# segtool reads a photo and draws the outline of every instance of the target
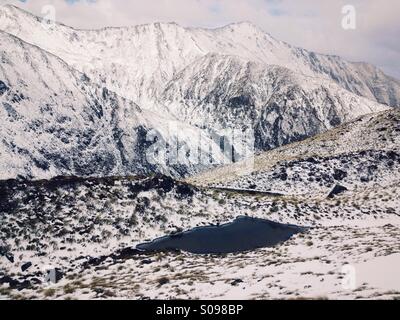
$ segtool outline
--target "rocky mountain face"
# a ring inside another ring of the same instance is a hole
[[[182,119],[198,127],[211,127],[217,131],[228,127],[232,127],[244,130],[249,129],[254,130],[257,150],[267,150],[323,132],[361,115],[387,109],[383,105],[353,94],[331,81],[309,77],[295,73],[289,69],[258,62],[252,62],[233,56],[224,56],[216,54],[209,54],[187,67],[176,75],[165,90],[162,99],[169,110],[178,118]]]
[[[166,24],[159,23],[123,28],[106,28],[98,30],[77,30],[61,24],[45,24],[41,19],[13,6],[0,7],[0,19],[2,63],[0,69],[1,124],[4,129],[1,133],[2,178],[21,176],[29,178],[63,175],[103,175],[159,172],[177,177],[192,175],[214,166],[239,160],[250,152],[268,150],[321,133],[364,114],[376,112],[399,106],[400,84],[374,67],[366,64],[348,62],[338,57],[320,55],[296,48],[278,40],[249,23],[239,23],[216,29],[184,28],[174,23]],[[247,140],[244,146],[229,134],[233,130],[251,133],[253,140]],[[170,161],[170,153],[181,153],[180,161]],[[154,153],[150,162],[148,152]],[[220,146],[228,146],[228,151]]]
[[[196,172],[205,161],[191,162],[184,160],[174,164],[166,162],[166,157],[153,159],[149,156],[154,140],[170,142],[178,139],[179,132],[166,128],[164,119],[148,111],[144,111],[134,103],[94,83],[83,74],[71,68],[59,58],[4,32],[0,32],[1,47],[0,52],[0,106],[1,124],[2,128],[0,146],[1,159],[0,170],[2,179],[13,178],[20,176],[25,178],[50,177],[59,175],[100,176],[135,173],[149,174],[155,172],[181,176]],[[180,143],[188,150],[196,151],[199,146],[188,139],[179,139]],[[195,128],[180,124],[179,129],[193,136],[201,134]],[[209,157],[224,157],[217,150]],[[203,156],[209,155],[209,151],[203,150]]]

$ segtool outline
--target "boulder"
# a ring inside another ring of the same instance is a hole
[[[330,192],[328,196],[328,198],[332,198],[331,199],[338,195],[343,193],[349,190],[345,187],[341,185],[338,184],[333,187],[333,188]]]
[[[24,272],[29,269],[32,265],[32,264],[31,262],[27,262],[25,263],[21,266],[22,273],[23,272]]]

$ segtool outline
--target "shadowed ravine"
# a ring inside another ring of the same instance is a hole
[[[214,226],[200,227],[181,233],[156,239],[151,242],[137,245],[137,250],[148,251],[167,251],[180,250],[197,254],[217,254],[232,253],[246,251],[264,247],[271,247],[287,240],[295,234],[306,231],[306,228],[290,225],[281,224],[267,220],[260,219],[241,216],[234,220],[233,222],[218,226]]]

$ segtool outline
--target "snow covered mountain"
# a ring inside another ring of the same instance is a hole
[[[268,150],[318,134],[362,115],[400,106],[400,82],[385,75],[375,67],[365,64],[348,62],[338,57],[314,54],[279,41],[250,23],[239,23],[216,29],[185,28],[173,23],[159,23],[121,28],[106,28],[98,30],[77,30],[61,24],[47,25],[39,18],[16,7],[7,5],[0,8],[0,19],[2,63],[0,70],[0,97],[3,107],[1,140],[2,162],[2,179],[21,175],[27,177],[48,177],[61,174],[89,175],[94,174],[103,175],[159,172],[177,177],[186,176],[232,160],[219,149],[222,136],[241,158],[241,150],[230,137],[225,137],[226,129],[254,130],[256,151]],[[154,148],[152,143],[162,141],[167,146],[172,141],[184,148],[184,159],[178,163],[171,163],[158,154],[155,163],[148,163],[145,152]],[[199,145],[196,137],[201,137],[206,143]]]
[[[57,57],[19,39],[11,35],[0,31],[0,115],[1,131],[0,152],[1,156],[0,171],[0,178],[5,179],[20,176],[27,178],[42,178],[60,175],[101,176],[132,174],[148,174],[156,172],[179,176],[197,172],[206,161],[191,162],[185,160],[175,164],[170,164],[160,157],[157,161],[151,162],[146,153],[151,148],[155,138],[169,142],[177,139],[187,150],[196,151],[199,145],[193,143],[191,137],[201,134],[200,130],[182,123],[176,126],[188,136],[182,138],[182,133],[170,130],[164,123],[172,122],[148,111],[143,111],[134,103],[113,93],[106,88],[93,83],[83,74],[73,69]],[[204,157],[220,157],[213,160],[218,161],[224,156],[216,150],[210,156],[208,150],[201,150]]]
[[[121,28],[106,28],[98,30],[77,30],[58,23],[50,28],[44,27],[39,18],[12,6],[4,6],[0,12],[0,29],[38,46],[58,56],[74,67],[99,81],[104,82],[108,88],[125,97],[133,100],[143,107],[151,108],[154,101],[162,92],[165,85],[175,74],[190,64],[210,53],[237,56],[247,60],[285,67],[293,71],[307,76],[323,78],[335,81],[344,88],[352,92],[391,106],[400,106],[400,82],[385,75],[376,68],[367,64],[354,63],[348,62],[336,56],[321,55],[297,48],[278,40],[250,23],[239,23],[216,29],[185,28],[173,23],[158,23]]]
[[[319,79],[295,73],[289,69],[260,62],[253,62],[234,56],[226,56],[215,54],[208,54],[179,72],[170,82],[162,96],[162,100],[174,116],[200,128],[209,126],[217,131],[229,127],[254,130],[257,150],[267,150],[323,132],[361,115],[385,110],[387,107],[347,91],[334,82],[324,79]]]

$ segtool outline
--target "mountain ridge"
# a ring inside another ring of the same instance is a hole
[[[42,43],[43,36],[36,39],[31,36],[44,31],[37,24],[39,18],[31,14],[27,16],[35,18],[29,23],[29,28],[23,25],[14,26],[20,12],[17,7],[12,7],[13,15],[4,15],[0,29],[6,29],[20,37],[25,38],[30,37],[29,41],[61,57],[67,51],[80,53],[83,58],[88,52],[82,51],[79,47],[73,46],[69,49],[65,46],[68,42],[68,38],[79,36],[80,41],[90,34],[92,38],[91,42],[96,43],[96,38],[103,34],[101,41],[108,41],[114,37],[116,42],[108,45],[118,46],[119,41],[125,41],[122,36],[125,31],[127,37],[140,44],[147,40],[142,37],[158,38],[156,46],[163,46],[163,40],[170,49],[174,46],[180,49],[183,54],[183,60],[178,63],[177,56],[172,55],[163,47],[154,47],[150,46],[148,52],[162,50],[158,54],[169,56],[167,66],[160,66],[170,79],[175,69],[181,69],[189,63],[193,62],[193,58],[211,52],[219,52],[241,56],[254,61],[262,61],[287,67],[295,72],[333,79],[346,89],[360,95],[370,98],[375,98],[379,102],[394,106],[399,106],[400,81],[393,81],[384,74],[380,74],[380,81],[385,82],[385,85],[393,85],[390,90],[394,93],[374,96],[373,91],[359,78],[354,76],[357,71],[357,63],[348,62],[336,56],[319,54],[295,47],[274,38],[263,30],[250,23],[235,23],[217,29],[189,28],[182,27],[177,24],[157,23],[140,25],[121,30],[125,27],[109,30],[78,30],[62,25],[66,30],[60,30],[60,34],[56,37],[50,30],[45,30],[46,38],[55,40]],[[149,60],[139,56],[131,55],[132,48],[128,46],[120,49],[129,54],[132,61],[157,64],[157,55]],[[98,50],[92,45],[93,49],[89,50],[95,55],[85,62],[91,64],[90,59],[101,57],[94,50]],[[57,44],[60,40],[59,36],[66,37],[59,49],[48,44]],[[74,57],[68,54],[63,58],[70,64],[74,62]],[[85,66],[78,62],[76,68],[81,69]],[[345,74],[340,73],[347,69],[355,69]],[[140,79],[129,78],[129,81],[140,81]],[[160,79],[164,76],[158,75],[155,80]],[[130,98],[125,91],[124,96]],[[55,30],[60,25],[56,23]],[[210,43],[211,37],[215,38]],[[232,50],[228,47],[237,48]],[[119,90],[112,90],[118,93]],[[243,40],[243,45],[239,43]],[[117,55],[114,59],[119,59]],[[134,101],[141,105],[139,101]],[[271,51],[271,47],[275,52]]]

